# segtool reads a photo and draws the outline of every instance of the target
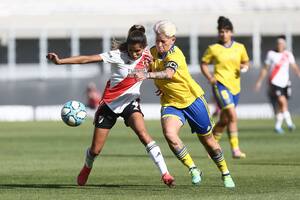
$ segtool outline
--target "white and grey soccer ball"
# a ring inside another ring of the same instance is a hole
[[[69,126],[75,127],[78,126],[84,122],[87,116],[87,113],[86,108],[84,104],[78,101],[72,100],[73,101],[69,101],[64,104],[62,109],[61,110],[61,117],[64,122]]]

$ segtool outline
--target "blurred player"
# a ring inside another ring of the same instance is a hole
[[[106,86],[101,102],[95,115],[94,122],[95,128],[91,147],[87,149],[86,154],[85,163],[77,179],[78,185],[85,185],[92,168],[96,156],[100,154],[110,130],[115,124],[118,117],[124,117],[125,125],[131,127],[145,146],[147,151],[155,164],[159,168],[163,181],[166,185],[171,186],[174,184],[174,179],[169,173],[160,149],[156,143],[147,132],[144,121],[143,114],[140,108],[140,87],[142,82],[128,76],[129,72],[133,70],[139,71],[144,71],[151,56],[147,50],[145,50],[147,43],[145,32],[134,26],[132,27],[125,43],[122,43],[119,48],[99,55],[77,56],[61,59],[54,53],[49,53],[47,58],[56,64],[81,64],[99,62],[103,62],[112,64],[112,71],[111,76]]]
[[[280,134],[284,133],[282,126],[283,120],[285,120],[287,124],[289,130],[292,131],[296,128],[292,120],[290,113],[288,109],[288,99],[291,94],[290,82],[289,77],[289,67],[290,65],[295,72],[300,78],[300,70],[295,62],[295,58],[291,52],[286,50],[286,41],[284,36],[279,36],[277,39],[276,49],[268,51],[266,58],[264,67],[262,68],[258,79],[255,85],[255,89],[256,91],[260,90],[262,82],[266,75],[268,74],[269,78],[268,82],[269,88],[269,97],[273,107],[274,113],[276,117],[275,132]]]
[[[97,89],[96,84],[94,82],[90,82],[87,87],[86,91],[87,99],[87,106],[92,109],[96,109],[98,106],[100,102],[101,98],[101,94]]]
[[[233,25],[229,19],[222,16],[218,20],[218,28],[219,42],[209,46],[202,57],[201,70],[212,86],[213,93],[218,104],[221,109],[220,117],[213,130],[214,137],[219,141],[226,126],[227,127],[233,158],[244,158],[247,156],[240,150],[238,136],[237,116],[235,107],[237,106],[240,92],[240,71],[247,71],[249,66],[249,59],[244,45],[234,41],[232,38],[233,32]],[[208,64],[214,63],[214,74],[212,75],[209,71]]]
[[[222,174],[222,179],[225,187],[231,188],[236,187],[231,177],[224,158],[221,148],[212,135],[211,132],[213,126],[206,101],[203,97],[204,93],[202,89],[194,80],[189,73],[185,57],[179,48],[175,45],[176,35],[176,28],[174,24],[166,20],[155,23],[154,29],[156,36],[156,45],[150,49],[154,60],[150,67],[150,71],[146,73],[136,72],[135,77],[140,80],[149,79],[154,79],[155,84],[161,97],[161,122],[164,135],[168,143],[170,148],[176,156],[189,170],[192,180],[192,184],[196,185],[200,184],[202,172],[197,168],[186,147],[179,137],[180,130],[187,120],[191,128],[191,132],[196,134],[200,141],[202,143]]]

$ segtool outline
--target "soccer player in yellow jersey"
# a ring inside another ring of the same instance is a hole
[[[156,46],[151,48],[151,53],[153,57],[153,62],[150,66],[150,71],[145,73],[141,72],[137,72],[133,75],[140,80],[149,79],[153,79],[157,87],[161,97],[161,122],[164,135],[168,143],[170,148],[176,156],[189,170],[194,185],[200,185],[202,172],[197,168],[188,152],[187,148],[183,143],[179,137],[179,133],[180,129],[187,120],[191,128],[191,132],[196,134],[200,141],[202,143],[222,174],[222,178],[225,187],[231,188],[236,187],[231,177],[224,158],[221,148],[211,133],[213,126],[206,102],[203,96],[204,94],[202,89],[193,79],[189,73],[185,57],[179,48],[174,44],[176,39],[176,28],[174,24],[165,20],[156,23],[154,29],[156,36]]]
[[[226,126],[229,136],[233,158],[245,158],[246,154],[241,151],[239,147],[238,134],[236,107],[238,103],[240,90],[240,72],[246,72],[249,67],[249,59],[245,48],[243,44],[236,42],[232,40],[233,30],[233,25],[229,19],[222,16],[218,18],[218,26],[219,42],[209,46],[202,57],[201,70],[212,86],[214,95],[218,104],[221,109],[220,117],[213,130],[214,137],[219,141]],[[212,75],[209,70],[208,65],[210,63],[214,64],[214,74]]]

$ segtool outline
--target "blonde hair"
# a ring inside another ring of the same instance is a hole
[[[175,24],[170,21],[166,20],[163,20],[156,22],[153,28],[155,33],[158,34],[162,34],[168,37],[172,37],[176,35],[177,28],[176,28]]]

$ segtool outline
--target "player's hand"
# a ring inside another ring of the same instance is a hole
[[[53,63],[58,65],[61,64],[60,60],[57,54],[53,53],[48,53],[46,57],[46,58],[52,62]]]
[[[217,81],[215,78],[216,77],[212,77],[208,80],[211,85],[215,85]]]
[[[245,64],[241,64],[240,66],[240,70],[242,73],[246,73],[248,71],[249,67],[249,66]]]
[[[147,79],[147,71],[146,73],[143,71],[139,71],[135,72],[132,74],[129,75],[135,78],[135,79],[139,81],[143,81],[143,80]]]
[[[162,90],[158,89],[155,91],[155,95],[158,96],[162,96],[163,94]]]
[[[145,68],[149,69],[151,64],[153,63],[153,56],[152,58],[151,54],[145,54],[144,57],[145,58],[143,62],[143,63],[145,67]]]

